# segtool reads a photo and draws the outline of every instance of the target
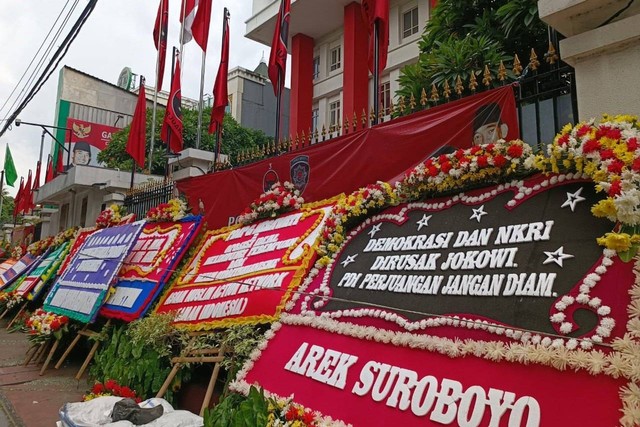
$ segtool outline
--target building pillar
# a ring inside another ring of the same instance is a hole
[[[362,16],[362,12],[360,3],[353,2],[344,7],[344,45],[343,100],[343,124],[346,119],[352,121],[355,112],[360,116],[363,110],[368,111],[368,83],[369,79],[368,62],[368,30]]]
[[[311,127],[311,123],[313,99],[313,59],[314,39],[304,34],[298,33],[292,37],[292,64],[291,68],[292,72],[290,98],[290,113],[289,132],[291,136],[301,135],[303,131],[306,135]]]

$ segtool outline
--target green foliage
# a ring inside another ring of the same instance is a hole
[[[236,394],[232,394],[228,396],[223,400],[213,409],[205,411],[204,418],[204,427],[251,427],[264,426],[268,425],[269,405],[269,400],[264,395],[264,391],[256,388],[252,386],[247,397]]]
[[[144,399],[155,396],[171,370],[170,358],[160,353],[143,342],[134,342],[128,333],[126,325],[111,328],[109,337],[105,341],[96,355],[95,361],[90,370],[91,378],[102,383],[108,379],[115,379],[119,384],[128,386]],[[173,387],[170,387],[164,398],[171,403],[173,399]],[[179,373],[172,386],[178,387],[182,379]]]
[[[221,153],[228,154],[232,162],[241,150],[264,145],[273,138],[265,136],[264,132],[241,127],[236,120],[226,113],[223,124],[224,132],[222,139]],[[125,150],[130,128],[128,126],[112,135],[112,140],[98,156],[98,161],[105,163],[110,168],[117,168],[130,171],[133,161]],[[160,175],[164,174],[167,153],[166,146],[160,139],[160,133],[165,111],[160,109],[156,113],[155,139],[152,168],[151,173]],[[196,147],[198,110],[182,109],[184,128],[184,148],[192,148]],[[211,108],[203,110],[203,122],[200,148],[207,151],[215,151],[215,135],[208,134],[208,130]],[[147,119],[146,128],[148,139],[151,133],[152,109],[147,109]],[[150,144],[147,140],[146,150],[147,156],[150,149]]]
[[[5,223],[13,223],[14,198],[8,195],[8,192],[6,188],[3,188],[2,193],[3,201],[2,206],[2,210],[0,213],[0,223],[4,224]]]
[[[485,65],[489,65],[493,78],[492,86],[500,83],[496,78],[497,70],[501,60],[507,62],[517,53],[523,64],[528,62],[530,49],[534,48],[540,56],[547,48],[547,27],[538,17],[537,0],[441,0],[433,11],[419,43],[420,55],[418,63],[406,66],[402,71],[399,79],[400,89],[396,94],[408,98],[413,94],[418,100],[423,87],[428,91],[433,83],[440,86],[447,80],[452,89],[458,75],[467,87],[471,71],[475,71],[480,90],[485,87],[482,83],[482,74]],[[514,75],[508,74],[507,79],[513,79]]]

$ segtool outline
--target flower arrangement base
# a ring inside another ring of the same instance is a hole
[[[40,376],[42,376],[48,367],[59,345],[60,341],[60,340],[54,338],[46,359],[39,373]]]
[[[27,352],[25,360],[23,363],[23,366],[27,366],[31,363],[38,365],[42,362],[44,358],[47,353],[48,348],[51,343],[48,341],[33,345],[32,345]]]
[[[93,337],[95,338],[99,337],[104,329],[109,327],[111,320],[108,320],[106,324],[104,325],[102,330],[97,332],[89,329],[89,325],[88,324],[78,331],[77,335],[69,345],[56,364],[54,369],[59,369],[72,350],[83,336],[89,338]],[[96,339],[90,351],[78,372],[75,376],[76,380],[80,380],[85,371],[94,357],[101,342],[99,339]]]
[[[220,369],[221,364],[227,351],[224,345],[218,348],[204,348],[195,349],[191,348],[191,344],[195,343],[197,336],[203,334],[202,332],[191,332],[192,338],[183,355],[172,358],[173,367],[156,396],[158,398],[162,398],[167,391],[174,378],[177,374],[183,364],[190,363],[214,363],[214,367],[210,379],[200,411],[199,415],[204,417],[204,412],[209,406]]]

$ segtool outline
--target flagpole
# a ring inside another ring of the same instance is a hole
[[[279,156],[280,127],[281,104],[282,86],[282,81],[281,83],[282,77],[280,71],[278,71],[278,77],[277,81],[278,89],[277,94],[276,115],[275,138],[275,154]]]
[[[172,57],[171,80],[170,86],[171,88],[169,95],[168,102],[172,102],[171,99],[171,90],[173,90],[173,84],[175,76],[175,68],[176,58],[179,53],[178,49],[173,45]],[[171,140],[171,131],[167,131],[167,142],[166,140],[167,147],[167,153],[165,167],[165,180],[169,175],[169,156],[172,154],[170,142]]]
[[[373,123],[374,125],[378,124],[379,106],[379,21],[377,18],[374,23],[374,51],[373,80],[374,87],[373,92],[374,114]]]
[[[202,54],[201,73],[200,87],[199,100],[199,106],[197,127],[196,144],[196,148],[199,149],[201,140],[202,125],[203,117],[203,101],[204,91],[205,69],[206,51],[203,50]]]
[[[43,154],[43,149],[45,137],[45,131],[43,130],[41,137],[41,141],[39,157],[39,161],[41,164],[42,160]]]
[[[161,48],[160,43],[162,35],[162,18],[160,21],[160,30],[158,31],[158,35],[156,43],[157,48],[156,75],[156,81],[154,90],[153,105],[152,119],[151,130],[150,142],[149,163],[149,174],[151,174],[152,168],[154,147],[155,133],[157,111],[158,91],[159,91],[158,84],[160,68],[160,54]],[[169,0],[161,0],[161,2],[167,1]]]
[[[2,211],[4,196],[3,197],[4,177],[5,173],[4,168],[0,173],[0,218],[2,215]]]

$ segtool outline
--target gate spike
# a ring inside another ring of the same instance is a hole
[[[451,93],[451,89],[447,78],[444,83],[443,94],[446,100],[449,101]]]
[[[456,79],[455,86],[455,91],[458,95],[459,96],[461,95],[464,89],[464,87],[462,83],[462,81],[459,75],[458,75]]]
[[[514,57],[513,68],[513,72],[516,76],[520,76],[520,75],[522,72],[523,68],[517,54],[516,53]]]
[[[506,79],[507,73],[506,67],[505,66],[502,60],[501,59],[500,64],[498,70],[498,78],[502,83]]]
[[[478,85],[475,74],[475,73],[472,69],[470,78],[469,89],[473,92],[475,92]]]
[[[425,88],[423,86],[421,93],[420,104],[421,104],[423,108],[427,105],[427,96]]]
[[[485,64],[483,75],[483,84],[487,87],[489,87],[491,85],[492,79],[491,73],[487,64]]]
[[[552,65],[558,60],[558,56],[555,47],[551,41],[549,41],[549,47],[547,53],[545,54],[545,58],[546,62]]]
[[[432,82],[431,93],[430,98],[432,102],[437,103],[439,100],[439,94],[436,85],[433,83]]]
[[[536,71],[538,68],[540,64],[540,61],[539,63],[538,58],[534,48],[531,49],[530,60],[529,65],[532,71]]]
[[[415,97],[413,93],[411,93],[411,96],[409,102],[409,106],[411,111],[413,111],[416,107],[417,104],[416,101]]]

